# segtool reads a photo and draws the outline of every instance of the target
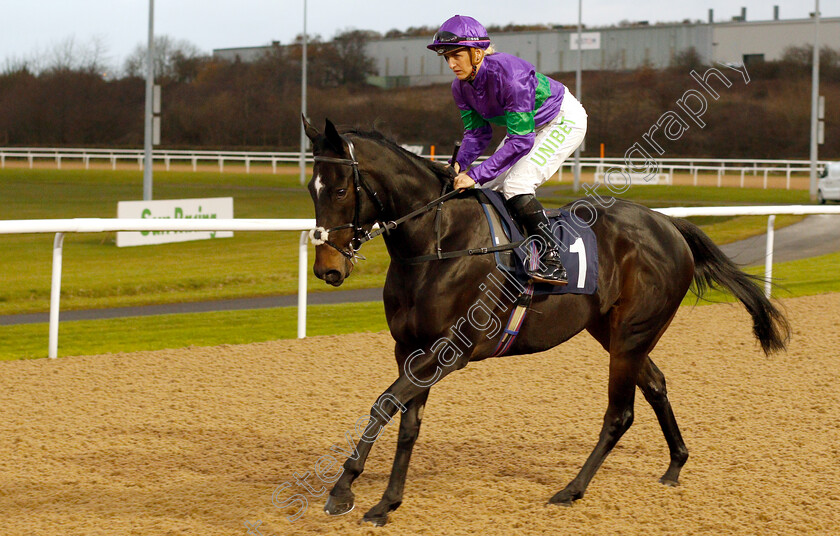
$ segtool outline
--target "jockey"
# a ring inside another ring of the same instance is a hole
[[[582,142],[587,128],[587,115],[583,107],[564,85],[537,72],[532,64],[515,56],[494,51],[484,26],[471,17],[456,15],[442,24],[428,48],[443,56],[456,77],[451,87],[464,124],[463,141],[456,161],[451,163],[457,174],[454,183],[455,189],[468,188],[476,184],[501,192],[512,215],[525,229],[528,235],[543,243],[540,266],[528,274],[536,281],[558,285],[567,284],[566,269],[561,265],[558,245],[551,232],[549,220],[535,194],[536,189],[551,177]],[[487,149],[492,137],[491,123],[507,127],[507,135],[491,157],[475,167],[468,167]]]

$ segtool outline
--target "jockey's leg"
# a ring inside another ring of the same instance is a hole
[[[534,194],[521,194],[507,200],[506,204],[511,214],[525,229],[530,239],[535,240],[541,243],[539,262],[526,267],[528,274],[534,281],[556,285],[564,285],[568,283],[566,271],[560,260],[560,252],[557,241],[552,232],[550,223],[544,212],[543,207]]]
[[[502,192],[512,216],[525,228],[529,236],[542,243],[539,267],[528,272],[535,281],[558,285],[567,284],[566,272],[560,261],[559,246],[551,230],[550,223],[535,195],[536,189],[554,175],[562,164],[582,142],[587,128],[587,115],[580,103],[567,91],[559,113],[551,122],[537,129],[534,145],[529,154],[522,158],[496,179],[485,186]]]

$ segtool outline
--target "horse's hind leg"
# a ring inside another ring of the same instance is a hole
[[[383,526],[387,521],[388,513],[398,508],[402,501],[405,482],[410,459],[414,445],[419,435],[422,417],[422,413],[430,390],[427,390],[408,402],[406,411],[401,416],[396,452],[388,485],[380,502],[364,515],[363,521],[372,523],[377,526]]]
[[[603,462],[633,422],[635,389],[641,378],[648,378],[642,390],[648,400],[653,399],[657,404],[654,408],[660,418],[669,444],[677,438],[671,451],[680,446],[685,449],[667,400],[664,396],[664,378],[651,362],[648,355],[672,320],[679,302],[675,296],[672,304],[640,299],[628,301],[622,306],[616,308],[608,315],[588,326],[588,330],[610,353],[608,405],[598,442],[579,473],[566,487],[551,498],[550,503],[570,505],[573,501],[582,498],[590,482]],[[672,463],[676,472],[669,470],[666,476],[677,476],[681,465]],[[661,387],[661,395],[656,393]]]
[[[670,464],[667,471],[660,479],[661,483],[675,486],[679,484],[678,478],[681,469],[688,459],[688,452],[682,437],[667,395],[665,377],[649,357],[645,361],[637,381],[639,387],[656,414],[670,451]]]
[[[570,505],[574,501],[582,498],[588,485],[603,462],[632,423],[634,414],[633,410],[636,381],[644,355],[624,352],[611,353],[609,379],[609,401],[598,443],[575,478],[562,490],[550,498],[549,503]]]

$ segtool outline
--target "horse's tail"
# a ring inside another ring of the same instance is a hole
[[[762,277],[746,274],[722,252],[718,246],[698,227],[685,219],[671,218],[672,222],[685,239],[693,255],[695,264],[694,291],[700,298],[709,289],[723,287],[730,291],[745,307],[752,317],[754,335],[760,342],[765,355],[785,348],[790,336],[790,326],[785,316],[764,294],[758,283],[766,281]]]

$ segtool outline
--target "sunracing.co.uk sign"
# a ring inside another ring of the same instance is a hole
[[[117,218],[160,219],[233,219],[233,198],[227,198],[213,198],[170,200],[150,201],[126,201],[118,202]],[[117,232],[117,246],[121,247],[158,244],[230,237],[234,236],[232,231],[144,231],[140,232]]]

